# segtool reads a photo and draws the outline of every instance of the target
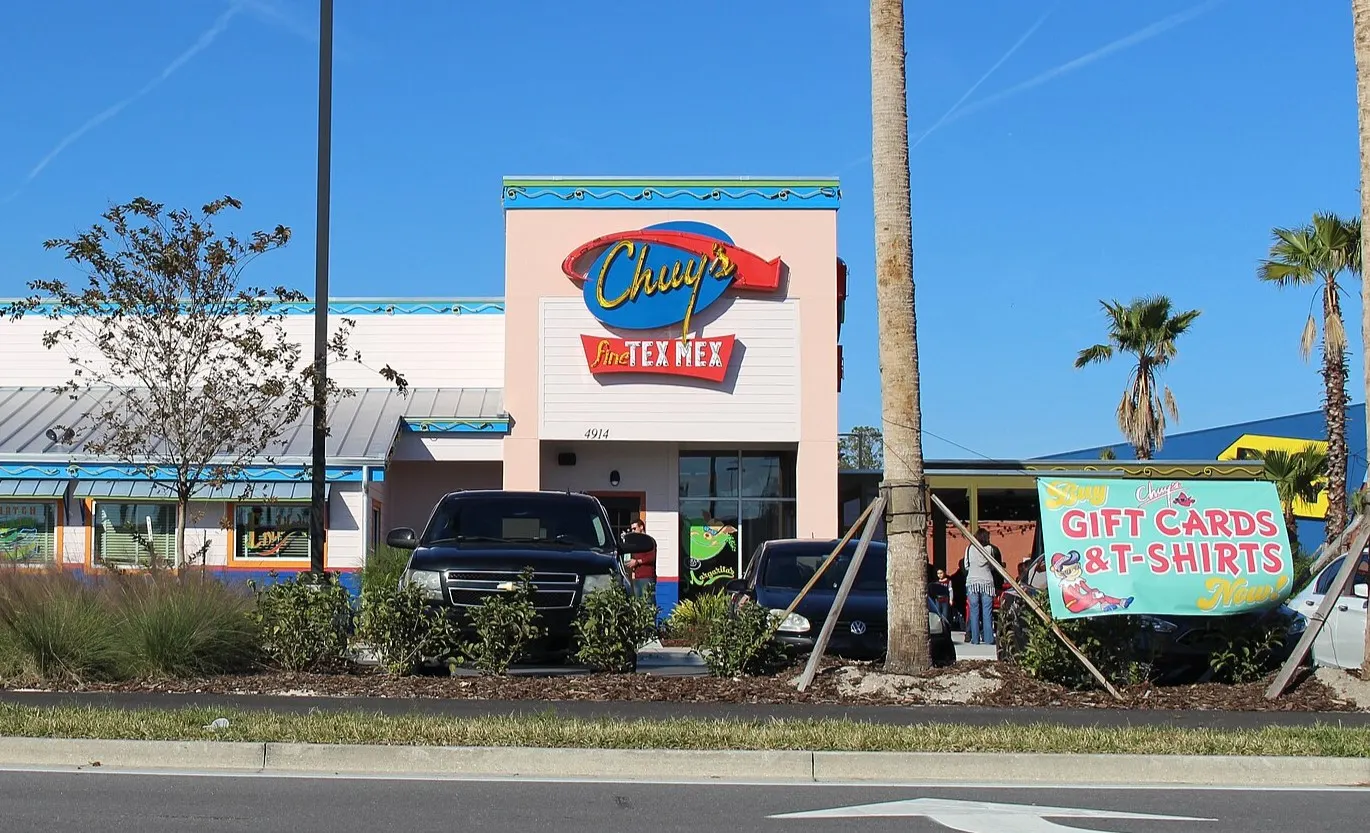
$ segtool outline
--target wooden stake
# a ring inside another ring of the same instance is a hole
[[[1362,523],[1364,516],[1357,514],[1338,537],[1330,543],[1326,541],[1315,551],[1313,561],[1310,567],[1310,576],[1316,576],[1324,566],[1341,553],[1343,547]]]
[[[850,541],[858,528],[863,528],[863,524],[871,513],[876,504],[872,502],[865,509],[839,541],[832,551],[819,566],[803,588],[799,592],[772,629],[771,633],[774,634],[784,619],[791,615],[806,595],[813,588],[830,565]]]
[[[1291,654],[1286,660],[1265,693],[1265,697],[1272,700],[1280,696],[1288,686],[1295,672],[1311,648],[1314,641],[1325,623],[1329,613],[1353,578],[1363,552],[1370,540],[1370,524],[1364,524],[1356,535],[1335,580],[1315,612],[1311,616],[1307,616],[1308,624]]]
[[[798,690],[802,692],[810,685],[816,674],[818,665],[825,651],[842,609],[849,594],[884,508],[885,499],[882,495],[872,502],[859,543],[836,594],[834,601],[811,653],[803,673],[798,682]]]
[[[1018,582],[992,557],[992,553],[977,541],[969,531],[934,493],[930,499],[954,526],[969,539],[972,545],[985,557],[992,569],[999,573],[1018,593],[1021,599],[1030,607],[1105,689],[1116,699],[1120,701],[1124,698],[1097,668],[1060,629],[1056,622],[1042,610]]]

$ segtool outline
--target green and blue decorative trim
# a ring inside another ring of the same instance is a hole
[[[677,179],[559,178],[527,178],[505,177],[503,181],[503,205],[504,209],[614,209],[637,208],[756,209],[838,209],[841,195],[838,179],[709,179],[681,178]]]
[[[410,418],[406,416],[403,420],[404,429],[415,433],[428,434],[508,434],[510,423],[509,418],[474,419]]]
[[[328,307],[329,314],[337,316],[406,315],[464,315],[505,314],[505,301],[500,298],[468,299],[354,299],[340,298],[330,300]],[[313,315],[316,308],[313,300],[272,304],[271,311],[288,315]],[[29,314],[48,316],[60,313],[55,303],[45,303],[37,306]],[[0,314],[19,299],[0,299]]]
[[[172,469],[164,467],[143,468],[93,463],[62,465],[35,463],[0,464],[0,478],[9,479],[32,478],[44,479],[69,478],[88,480],[174,480],[176,475]],[[248,467],[230,482],[276,482],[301,481],[309,478],[309,469],[304,466],[281,466],[277,467]],[[361,466],[328,467],[325,477],[327,482],[361,482]]]

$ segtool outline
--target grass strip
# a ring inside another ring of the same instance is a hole
[[[550,715],[455,718],[369,714],[364,712],[299,714],[225,711],[212,709],[134,710],[94,707],[38,707],[0,703],[0,735],[28,737],[151,740],[197,740],[357,744],[624,749],[1080,753],[1370,757],[1370,728],[1321,725],[1306,727],[1267,727],[1251,730],[1218,730],[1163,727],[1093,728],[1039,724],[984,726],[932,724],[894,726],[845,720],[795,720],[751,721],[683,719],[662,721],[566,718]],[[204,727],[219,716],[230,720],[228,729],[211,730]]]

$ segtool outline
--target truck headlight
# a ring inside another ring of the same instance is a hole
[[[783,616],[776,630],[792,633],[802,633],[811,629],[811,623],[807,618],[797,613],[791,613],[786,617],[784,609],[772,609],[770,612],[773,618],[779,619]]]
[[[441,573],[436,571],[422,570],[411,570],[405,570],[403,584],[419,587],[426,598],[439,600],[443,598]]]
[[[608,573],[602,574],[591,574],[584,576],[583,587],[583,591],[586,595],[597,590],[617,586],[618,584],[613,575]]]

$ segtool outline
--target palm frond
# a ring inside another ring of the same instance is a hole
[[[1347,348],[1347,338],[1342,317],[1338,314],[1334,314],[1327,317],[1324,323],[1324,340],[1326,349],[1334,354],[1343,353]]]
[[[1301,335],[1300,344],[1300,352],[1304,361],[1308,361],[1310,358],[1317,339],[1317,327],[1315,317],[1310,313]]]
[[[1078,369],[1092,364],[1105,362],[1113,357],[1113,348],[1106,344],[1097,344],[1080,351],[1073,365]]]

